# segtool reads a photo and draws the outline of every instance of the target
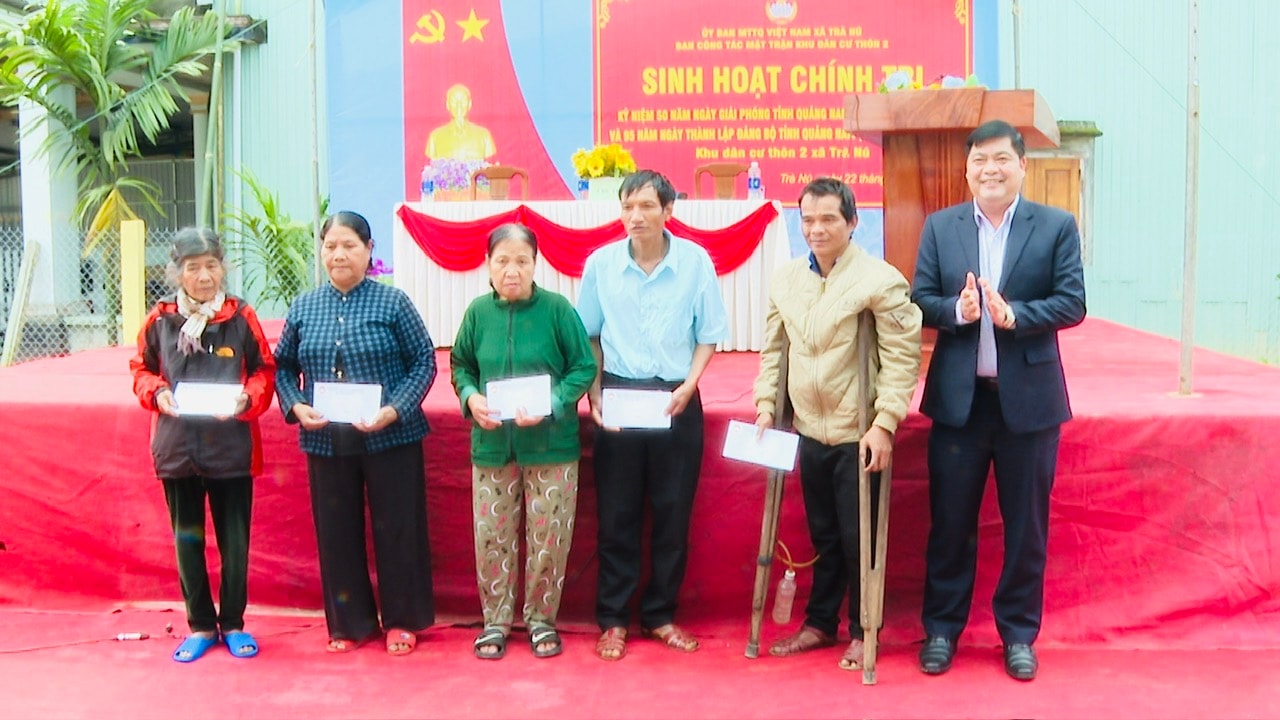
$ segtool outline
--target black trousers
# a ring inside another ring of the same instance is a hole
[[[841,606],[846,599],[851,638],[863,637],[860,617],[861,595],[859,552],[860,548],[859,495],[859,447],[857,443],[829,446],[801,435],[799,458],[802,492],[811,542],[818,557],[813,567],[813,583],[806,610],[806,624],[833,636],[839,632]],[[880,491],[880,472],[872,473],[872,528],[875,524],[876,501]]]
[[[247,573],[250,521],[253,493],[252,478],[210,479],[195,477],[162,479],[175,541],[177,564],[188,624],[191,632],[233,631],[242,629],[247,599]],[[213,523],[220,561],[219,609],[215,609],[206,562],[206,497]]]
[[[993,598],[993,610],[999,634],[1005,644],[1035,642],[1041,626],[1050,494],[1053,485],[1061,426],[1028,433],[1013,432],[1005,425],[1000,408],[998,391],[978,386],[969,420],[962,428],[934,423],[928,442],[931,523],[926,556],[926,580],[922,616],[925,633],[956,639],[964,629],[970,612],[976,568],[978,515],[989,471],[994,463],[996,489],[1004,528],[1004,564]]]
[[[597,491],[599,569],[596,610],[597,621],[601,629],[629,625],[629,601],[637,589],[641,574],[642,536],[646,498],[651,509],[650,578],[640,602],[640,620],[643,628],[654,629],[673,622],[677,606],[677,596],[686,571],[690,522],[700,471],[703,446],[703,413],[699,393],[695,393],[683,412],[673,418],[670,430],[648,430],[596,431],[594,445],[594,472]],[[606,375],[604,385],[671,389],[679,383],[629,382]]]
[[[418,631],[434,623],[434,607],[426,509],[424,457],[420,441],[373,453],[327,457],[307,455],[313,515],[316,529],[326,618],[330,638],[360,640],[386,627]],[[376,603],[367,560],[365,513],[366,494],[372,530],[379,599]]]

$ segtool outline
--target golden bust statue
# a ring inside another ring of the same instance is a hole
[[[451,121],[431,131],[425,150],[425,155],[432,160],[446,158],[464,161],[485,160],[496,153],[496,148],[490,132],[485,128],[467,120],[466,117],[471,107],[471,93],[465,85],[455,84],[446,91],[446,105],[452,117]]]

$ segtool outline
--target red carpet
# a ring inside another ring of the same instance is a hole
[[[249,615],[262,647],[259,657],[240,661],[218,646],[194,665],[180,665],[168,659],[178,640],[165,637],[139,642],[102,641],[26,652],[16,650],[108,638],[118,632],[145,630],[162,635],[165,622],[181,624],[181,610],[32,614],[0,609],[0,718],[117,718],[133,720],[190,720],[364,718],[736,718],[1006,718],[1078,719],[1280,718],[1280,698],[1273,681],[1280,650],[1179,652],[1112,650],[1092,647],[1043,648],[1041,677],[1029,684],[1005,677],[997,648],[962,644],[954,670],[941,677],[925,677],[914,668],[915,646],[890,645],[882,654],[877,686],[861,686],[860,675],[837,669],[838,647],[789,659],[744,659],[745,622],[699,623],[704,649],[684,657],[647,642],[633,642],[624,661],[605,664],[590,654],[595,632],[566,632],[563,657],[535,661],[519,633],[513,635],[507,658],[497,662],[476,660],[469,654],[474,629],[443,626],[424,632],[414,655],[393,659],[374,644],[342,657],[325,654],[323,618]]]
[[[178,590],[162,492],[151,474],[146,417],[130,393],[126,349],[102,350],[0,370],[0,544],[0,689],[5,717],[857,717],[1280,717],[1269,676],[1280,657],[1280,574],[1271,549],[1280,545],[1280,484],[1275,482],[1280,450],[1280,370],[1204,351],[1196,352],[1196,398],[1176,398],[1177,344],[1103,321],[1091,320],[1061,337],[1076,419],[1065,427],[1054,501],[1040,680],[1023,686],[1003,677],[988,603],[1000,563],[998,514],[989,496],[980,532],[983,549],[973,615],[955,670],[941,678],[924,678],[914,669],[927,516],[924,448],[928,420],[913,414],[899,432],[890,535],[884,650],[876,689],[835,668],[836,651],[787,660],[743,659],[765,472],[717,457],[728,419],[753,417],[748,391],[758,362],[753,354],[717,355],[703,387],[709,446],[695,512],[692,555],[680,616],[707,639],[703,650],[688,658],[639,642],[622,664],[601,663],[590,653],[595,529],[593,482],[586,470],[562,620],[583,630],[568,637],[566,655],[544,665],[517,643],[499,667],[470,658],[471,630],[442,625],[425,635],[420,654],[392,659],[373,647],[346,658],[326,657],[304,465],[293,430],[272,410],[264,424],[267,470],[257,485],[251,555],[251,626],[264,642],[263,655],[247,664],[222,652],[190,669],[169,661],[176,639],[78,644],[124,631],[185,632],[181,612],[142,612],[149,602],[176,605]],[[466,434],[441,353],[441,374],[425,404],[435,432],[427,440],[430,519],[438,605],[444,616],[471,623],[479,616],[473,578]],[[800,556],[808,551],[796,477],[789,480],[780,536]],[[303,608],[304,618],[269,614],[268,607]],[[765,642],[785,631],[766,623]],[[802,573],[800,609],[809,577]]]

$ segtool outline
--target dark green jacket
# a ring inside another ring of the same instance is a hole
[[[552,415],[533,427],[517,427],[513,421],[506,421],[499,429],[487,430],[472,422],[472,464],[483,467],[499,467],[513,462],[523,465],[570,463],[580,457],[577,404],[596,377],[597,367],[585,329],[574,308],[563,296],[534,286],[531,299],[509,303],[493,292],[475,299],[469,306],[460,325],[451,354],[452,383],[460,399],[463,417],[472,417],[466,402],[473,393],[482,393],[489,380],[544,374],[551,376]]]

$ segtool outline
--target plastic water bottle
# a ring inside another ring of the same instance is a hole
[[[145,640],[150,637],[147,633],[137,632],[129,632],[127,633],[118,633],[115,637],[115,641],[136,641]]]
[[[796,591],[795,571],[788,567],[777,585],[772,613],[772,621],[777,624],[785,624],[791,621],[793,603]]]
[[[748,198],[754,200],[763,200],[764,196],[761,172],[759,165],[757,161],[752,161],[749,167],[747,176]]]
[[[422,202],[432,202],[434,194],[435,187],[434,168],[428,163],[423,166],[421,174],[420,188],[421,198]]]
[[[589,181],[585,178],[579,178],[577,184],[577,194],[578,198],[584,200],[588,199],[589,193]]]

